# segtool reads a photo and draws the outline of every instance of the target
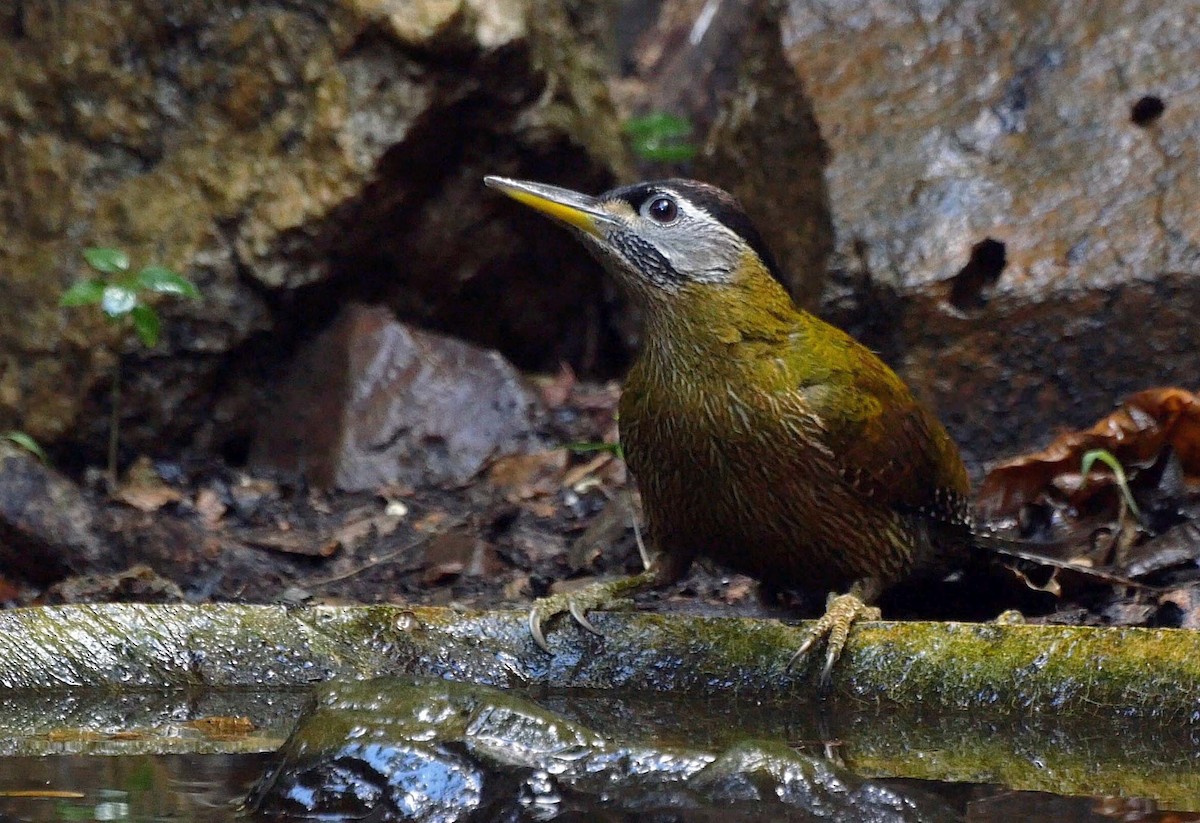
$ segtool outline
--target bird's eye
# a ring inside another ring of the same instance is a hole
[[[664,196],[660,196],[651,201],[646,210],[647,215],[656,222],[663,224],[668,224],[674,221],[678,215],[678,207],[676,202],[672,198]]]

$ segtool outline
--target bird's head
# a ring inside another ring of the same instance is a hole
[[[775,260],[738,202],[724,190],[696,181],[676,179],[638,183],[593,196],[545,184],[490,176],[485,178],[486,184],[576,230],[593,253],[653,315],[656,308],[679,302],[671,297],[686,293],[704,293],[737,299],[766,291],[773,300],[784,294]]]

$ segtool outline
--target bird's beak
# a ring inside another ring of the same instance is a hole
[[[602,227],[616,223],[615,218],[603,209],[598,198],[567,189],[549,185],[494,176],[488,176],[483,179],[487,186],[498,190],[521,203],[598,238],[603,237]]]

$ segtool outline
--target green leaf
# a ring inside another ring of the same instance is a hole
[[[152,348],[159,342],[161,325],[158,313],[151,307],[144,304],[134,306],[130,313],[137,334],[143,345],[148,348]]]
[[[200,296],[198,288],[191,281],[168,268],[156,265],[151,265],[144,268],[138,273],[137,282],[141,288],[158,293],[169,294],[192,299],[196,299]]]
[[[139,303],[137,292],[125,284],[108,284],[104,286],[100,305],[104,314],[113,319],[122,317],[130,313]]]
[[[661,139],[672,138],[676,139],[689,137],[693,130],[692,124],[687,118],[663,112],[658,112],[630,118],[623,124],[623,131],[632,137],[653,137]]]
[[[14,430],[0,434],[0,440],[7,440],[28,451],[34,455],[43,463],[48,463],[48,458],[44,451],[33,437],[24,432]]]
[[[120,249],[99,247],[83,249],[83,255],[90,267],[104,274],[116,274],[129,270],[130,260],[127,254]]]
[[[103,298],[105,286],[104,281],[98,278],[76,282],[60,297],[59,305],[65,307],[72,307],[99,304]]]
[[[1085,484],[1089,472],[1094,463],[1098,460],[1108,466],[1113,473],[1115,481],[1127,504],[1129,509],[1137,519],[1141,519],[1140,512],[1131,492],[1124,469],[1117,458],[1106,449],[1094,449],[1086,452],[1082,458],[1080,471]]]
[[[682,162],[692,159],[696,153],[696,148],[688,139],[692,136],[693,128],[691,123],[687,118],[661,112],[628,119],[623,126],[624,133],[629,137],[631,149],[642,159],[658,162]]]
[[[624,455],[622,446],[620,442],[615,442],[611,443],[605,442],[592,441],[590,442],[579,442],[568,444],[567,448],[572,451],[578,453],[582,453],[597,452],[601,451],[608,452],[620,459],[624,459]]]
[[[694,158],[697,152],[695,146],[689,144],[667,145],[644,143],[640,145],[635,143],[632,148],[641,158],[649,161],[675,163],[688,161]]]

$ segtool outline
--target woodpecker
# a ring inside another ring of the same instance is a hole
[[[643,574],[537,600],[529,616],[534,641],[547,650],[542,624],[558,613],[569,612],[586,630],[597,631],[585,617],[588,610],[609,606],[642,588],[668,585],[684,575],[694,559],[701,556],[780,588],[792,587],[829,593],[826,610],[792,660],[826,640],[825,681],[843,648],[854,620],[881,617],[873,602],[889,586],[921,576],[942,576],[962,566],[978,547],[969,501],[970,483],[957,447],[939,420],[877,356],[846,333],[794,305],[775,260],[740,204],[724,190],[696,181],[677,179],[637,183],[594,196],[539,183],[487,176],[485,184],[573,229],[643,313],[643,345],[624,382],[619,404],[619,439],[641,495],[654,563]]]

